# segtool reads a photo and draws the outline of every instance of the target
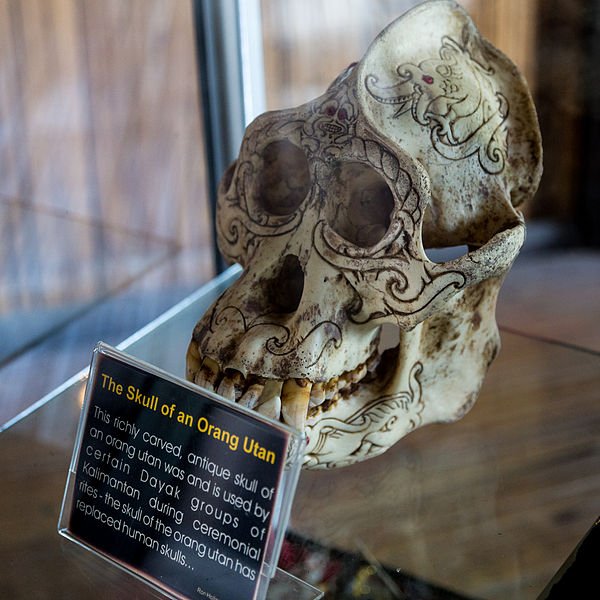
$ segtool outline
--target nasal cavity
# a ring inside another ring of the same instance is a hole
[[[294,255],[285,255],[279,272],[272,282],[271,287],[271,300],[274,306],[274,312],[281,313],[291,313],[297,310],[302,297],[304,285],[304,274],[298,257]]]

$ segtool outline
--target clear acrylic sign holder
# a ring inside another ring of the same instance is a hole
[[[58,526],[60,534],[144,582],[165,597],[228,600],[272,600],[287,598],[311,600],[323,597],[320,591],[277,567],[306,443],[302,433],[231,402],[100,342],[94,352]]]

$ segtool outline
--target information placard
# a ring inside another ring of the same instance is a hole
[[[95,350],[59,524],[60,533],[110,560],[170,596],[226,600],[263,598],[275,569],[300,468],[304,444],[302,434],[281,424],[264,418],[124,354],[102,343]]]

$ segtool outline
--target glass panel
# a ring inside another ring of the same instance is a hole
[[[191,3],[136,0],[101,3],[66,0],[18,0],[0,5],[0,307],[0,423],[4,423],[84,366],[79,359],[101,337],[115,345],[213,276],[211,230],[207,197]]]
[[[71,321],[100,301],[161,262],[173,251],[172,244],[147,236],[137,236],[123,229],[104,227],[96,223],[80,221],[17,204],[0,204],[0,224],[4,250],[1,256],[0,270],[3,274],[0,284],[0,366],[6,364],[14,357]]]
[[[334,471],[302,473],[293,511],[284,567],[301,578],[328,589],[333,599],[337,591],[361,584],[384,590],[370,597],[393,598],[389,591],[409,585],[483,598],[535,598],[595,520],[599,491],[600,451],[596,437],[600,416],[596,399],[600,356],[512,334],[503,333],[503,349],[491,368],[480,398],[470,413],[457,423],[429,426],[413,432],[381,457]],[[82,398],[83,382],[78,381],[0,435],[0,476],[4,493],[0,497],[0,558],[3,562],[2,587],[13,598],[64,596],[66,590],[75,596],[127,598],[140,591],[138,583],[59,539],[56,524]],[[198,316],[238,273],[237,268],[122,345],[129,353],[176,373],[181,373],[182,345]]]

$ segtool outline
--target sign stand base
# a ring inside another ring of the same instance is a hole
[[[296,600],[318,600],[324,597],[324,593],[318,589],[281,569],[277,568],[275,575],[271,581],[268,590],[266,600],[283,600],[293,598]]]

